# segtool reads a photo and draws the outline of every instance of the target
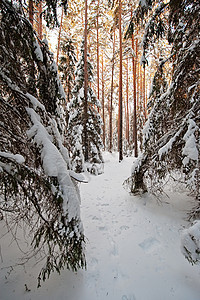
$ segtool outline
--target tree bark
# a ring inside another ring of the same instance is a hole
[[[59,31],[58,39],[57,54],[57,64],[58,66],[58,61],[60,49],[60,45],[61,35],[62,28],[63,18],[64,9],[62,6],[61,20]]]
[[[137,56],[138,52],[137,45],[137,40],[136,38],[135,51],[135,59],[133,56],[133,80],[134,98],[134,104],[133,121],[133,130],[134,148],[134,154],[136,158],[138,155],[137,135],[137,96],[136,85],[137,77],[136,79],[137,73]],[[132,47],[134,51],[134,36],[132,36]]]
[[[84,154],[85,161],[88,161],[88,139],[87,130],[88,112],[87,93],[88,89],[88,77],[87,58],[87,22],[88,24],[87,15],[87,0],[85,0],[85,21],[84,40],[84,101],[84,121],[83,136]]]
[[[98,100],[100,99],[100,95],[99,82],[99,0],[98,0],[97,15],[97,94]],[[99,112],[99,107],[98,110]]]
[[[104,151],[105,149],[105,112],[104,97],[104,63],[103,58],[104,60],[103,52],[102,50],[102,111],[103,127],[103,139]]]
[[[145,72],[146,70],[145,68],[145,64],[143,70],[144,71],[143,74],[143,105],[144,113],[145,123],[147,118],[146,103],[146,86],[145,82],[146,84],[145,79],[146,81],[145,74],[146,76]]]
[[[29,0],[29,20],[32,25],[33,25],[33,17],[34,13],[33,0]]]
[[[129,71],[128,56],[127,58],[127,63],[126,78],[126,113],[127,111],[126,116],[126,139],[129,145]]]
[[[112,146],[113,148],[112,139],[113,139],[112,134],[112,118],[113,102],[113,93],[114,77],[114,66],[115,56],[114,58],[115,54],[115,30],[114,28],[113,39],[113,51],[112,66],[111,83],[111,89],[110,102],[110,106],[109,123],[109,151],[112,152]]]
[[[121,20],[122,8],[122,4],[121,0],[119,0],[119,31],[120,49],[120,66],[119,83],[119,117],[118,115],[119,121],[119,129],[118,133],[119,135],[118,142],[119,140],[119,162],[123,160],[123,140],[122,142],[123,136],[123,131],[122,133],[123,127],[123,122],[122,105],[123,101],[122,96],[122,35]]]
[[[38,12],[37,13],[37,31],[39,39],[42,40],[42,32],[43,34],[42,25],[42,2],[39,2],[38,6],[37,7]]]

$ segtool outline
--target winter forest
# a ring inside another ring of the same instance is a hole
[[[0,300],[14,299],[121,300],[158,300],[163,299],[200,300],[200,82],[200,2],[196,0],[33,0],[0,0],[0,7],[0,267]]]

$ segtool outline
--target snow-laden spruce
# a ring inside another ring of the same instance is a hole
[[[176,11],[173,5],[170,6],[170,24],[168,35],[169,42],[172,43],[172,47],[170,57],[173,61],[173,72],[170,86],[167,89],[167,85],[163,70],[163,65],[168,59],[162,59],[154,78],[150,96],[150,101],[151,111],[147,122],[143,132],[143,152],[132,170],[132,176],[127,182],[130,187],[131,192],[143,192],[148,190],[159,191],[162,187],[162,183],[168,174],[172,172],[177,171],[182,174],[181,179],[192,192],[194,196],[198,199],[200,193],[199,188],[199,173],[200,133],[200,100],[198,68],[199,68],[200,50],[199,34],[198,29],[200,5],[190,4],[190,13],[187,9],[189,3],[187,0],[184,4],[180,4],[178,8],[179,22],[176,23],[173,18]],[[160,16],[165,7],[161,2],[162,9],[156,11],[157,19],[159,20],[155,21],[155,12],[152,18],[155,29],[160,21]],[[143,46],[145,55],[149,44],[154,37],[146,30],[146,42]],[[138,12],[140,17],[141,10],[138,8]],[[157,34],[162,36],[163,32]],[[170,29],[173,25],[173,30]]]
[[[60,49],[61,54],[59,58],[59,63],[58,68],[61,79],[62,84],[65,89],[66,93],[67,102],[71,102],[70,101],[72,97],[72,90],[74,86],[75,82],[74,77],[76,62],[77,64],[75,49],[74,44],[74,40],[68,36],[64,35],[61,39]]]
[[[1,91],[0,130],[0,217],[7,226],[19,246],[18,234],[24,227],[24,236],[27,237],[29,249],[23,256],[20,264],[24,263],[33,256],[40,261],[41,269],[38,279],[38,286],[54,271],[60,272],[65,267],[74,270],[85,266],[84,247],[84,237],[83,228],[80,218],[80,200],[78,187],[74,179],[70,175],[70,164],[68,151],[64,145],[64,139],[66,128],[66,114],[63,108],[65,103],[65,95],[59,79],[55,62],[46,42],[38,43],[36,35],[28,21],[7,1],[2,1],[0,5],[0,38],[2,47],[0,49],[0,60],[5,62],[0,66],[0,87]]]
[[[100,108],[100,102],[96,97],[91,87],[88,85],[87,96],[87,116],[85,116],[85,107],[86,103],[84,93],[84,44],[82,42],[80,59],[77,65],[77,68],[75,74],[75,85],[72,91],[73,96],[71,100],[68,104],[68,108],[69,118],[67,131],[68,137],[68,143],[70,151],[71,159],[72,169],[77,172],[82,172],[87,170],[96,175],[102,173],[102,166],[103,160],[101,152],[102,144],[101,133],[102,135],[102,121],[99,113],[97,108]],[[92,70],[92,66],[88,59],[88,82],[92,82],[93,78]],[[86,121],[87,141],[87,145],[84,144],[84,125]],[[85,156],[87,146],[88,157],[86,160]]]
[[[132,193],[151,191],[155,193],[162,191],[165,180],[169,174],[175,174],[179,173],[179,177],[186,185],[193,195],[197,200],[197,204],[191,213],[191,219],[200,219],[200,204],[199,200],[200,196],[200,83],[199,72],[200,50],[199,23],[200,4],[188,0],[176,2],[172,1],[168,3],[161,2],[159,7],[155,9],[154,13],[146,26],[143,44],[144,52],[144,56],[148,49],[150,42],[156,38],[161,37],[165,34],[162,17],[162,13],[165,7],[169,6],[169,29],[167,33],[168,42],[172,45],[170,57],[162,60],[157,73],[154,78],[150,103],[152,107],[147,124],[143,132],[143,151],[132,169],[132,175],[126,182]],[[198,222],[186,231],[182,239],[182,246],[183,252],[189,261],[194,262],[199,261],[199,233],[200,223]],[[172,60],[173,68],[171,83],[167,90],[162,70],[163,64],[170,59]],[[136,13],[136,20],[152,9],[149,7],[146,12],[141,1],[140,5]]]

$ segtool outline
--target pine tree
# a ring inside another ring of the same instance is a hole
[[[113,30],[113,38],[111,34],[111,39],[113,39],[113,47],[111,63],[112,63],[111,72],[111,82],[110,97],[109,114],[109,151],[112,152],[113,148],[113,123],[112,125],[113,119],[113,100],[114,82],[114,75],[115,57],[115,27]]]
[[[119,129],[118,127],[119,133],[119,139],[118,137],[119,145],[119,161],[122,161],[123,159],[123,104],[122,106],[123,100],[122,95],[123,93],[122,88],[122,23],[121,25],[122,17],[122,5],[121,0],[119,0],[119,35],[120,45],[119,49],[120,55],[120,65],[119,84],[119,116],[118,114],[119,122]]]
[[[200,142],[200,111],[199,72],[198,68],[200,56],[199,29],[199,18],[200,4],[189,0],[184,1],[180,0],[167,3],[161,2],[154,11],[145,29],[145,34],[143,39],[144,57],[148,49],[150,42],[167,35],[169,42],[172,46],[171,54],[169,58],[165,58],[162,63],[163,64],[170,58],[173,62],[173,70],[171,84],[165,93],[165,81],[161,81],[162,84],[156,84],[158,91],[154,90],[153,106],[146,126],[143,132],[143,142],[144,150],[142,154],[134,165],[132,171],[132,175],[127,182],[132,193],[140,191],[145,192],[148,188],[149,184],[148,180],[151,181],[150,189],[154,189],[154,193],[162,188],[162,184],[167,174],[178,170],[186,184],[198,200],[199,194],[199,164]],[[151,5],[141,6],[140,4],[135,14],[139,21],[145,13],[151,12]],[[167,33],[164,27],[162,15],[167,7],[169,8],[169,17],[168,15],[169,29]],[[157,74],[162,78],[161,68]]]
[[[77,172],[83,172],[85,167],[84,164],[86,162],[88,170],[96,174],[101,173],[101,165],[103,161],[101,152],[102,144],[101,136],[102,132],[102,121],[100,116],[98,112],[98,107],[100,107],[100,104],[93,91],[91,87],[88,85],[87,96],[87,117],[88,115],[86,126],[87,126],[88,144],[88,159],[89,160],[85,161],[85,148],[83,142],[84,132],[83,134],[84,120],[84,107],[85,103],[84,90],[84,43],[82,43],[80,59],[77,65],[75,82],[75,86],[72,92],[73,97],[68,106],[69,117],[68,130],[68,144],[70,148],[70,152],[72,153],[72,165],[73,169]],[[92,66],[88,60],[88,82],[91,82],[93,78]]]

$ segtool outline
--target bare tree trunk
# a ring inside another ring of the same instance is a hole
[[[42,2],[39,2],[37,8],[38,12],[37,13],[37,32],[40,40],[42,40],[42,31],[43,33],[42,26]]]
[[[33,19],[34,11],[33,0],[29,0],[29,20],[32,25],[33,25]]]
[[[115,58],[114,60],[115,52],[115,30],[114,28],[113,39],[113,50],[112,67],[111,84],[111,91],[110,102],[110,106],[109,123],[109,133],[110,131],[109,138],[109,151],[112,152],[112,146],[113,148],[112,141],[112,118],[113,102],[113,92],[114,76],[114,64]]]
[[[143,78],[143,105],[144,113],[145,123],[147,118],[146,103],[146,88],[145,79],[146,81],[145,74],[145,69],[146,71],[145,66],[144,64],[144,68],[143,71],[144,69]]]
[[[129,145],[129,71],[128,56],[127,58],[127,63],[126,78],[126,139]]]
[[[56,62],[57,60],[57,64],[58,66],[58,61],[60,49],[60,45],[61,35],[62,28],[63,18],[64,9],[62,6],[61,21],[59,31],[58,39],[57,54],[57,58]]]
[[[103,127],[103,139],[104,151],[105,149],[105,112],[104,97],[104,63],[103,58],[104,60],[103,50],[102,52],[102,111]]]
[[[143,90],[142,79],[143,79],[142,76],[142,69],[140,64],[138,62],[138,68],[137,85],[138,89],[137,87],[138,94],[137,101],[138,103],[137,108],[138,106],[139,116],[142,111],[142,96],[143,92],[142,88]]]
[[[98,100],[100,99],[100,95],[99,80],[99,0],[98,0],[97,15],[97,94]],[[99,107],[98,110],[99,112]]]
[[[118,115],[119,121],[119,133],[118,131],[119,137],[119,158],[119,162],[123,160],[123,140],[122,142],[123,136],[122,128],[123,126],[123,119],[122,121],[123,116],[122,111],[123,107],[122,105],[123,101],[122,96],[122,32],[121,23],[122,5],[121,0],[119,0],[119,31],[120,49],[120,66],[119,83],[119,117]]]
[[[84,40],[84,101],[84,117],[83,136],[84,154],[85,161],[88,161],[88,139],[87,130],[88,112],[87,93],[88,89],[88,77],[87,58],[87,22],[88,24],[87,15],[87,0],[85,0],[85,21]]]
[[[133,123],[133,128],[134,146],[134,154],[136,158],[138,155],[137,135],[137,96],[136,85],[137,77],[136,79],[137,73],[137,57],[138,53],[137,44],[137,40],[136,38],[135,51],[135,59],[133,58],[134,61],[133,66],[133,78],[134,96],[134,106]],[[134,51],[134,36],[132,36],[132,45]]]

